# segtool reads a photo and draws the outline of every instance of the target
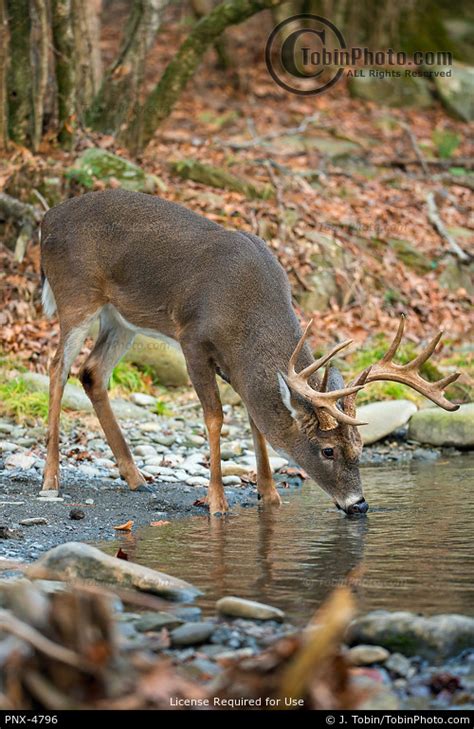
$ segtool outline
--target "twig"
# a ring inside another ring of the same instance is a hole
[[[471,258],[457,243],[451,234],[446,229],[441,220],[436,203],[434,192],[429,192],[427,196],[428,218],[430,222],[442,239],[444,239],[448,244],[452,252],[464,263],[470,262]]]
[[[0,612],[0,630],[11,634],[32,645],[35,649],[53,659],[75,668],[95,672],[94,665],[79,656],[73,651],[58,644],[45,637],[41,633],[31,626],[23,622],[15,617],[6,610],[2,609]]]
[[[434,166],[442,168],[458,167],[462,167],[468,170],[472,169],[474,165],[474,158],[470,157],[466,158],[436,159],[428,158],[424,158],[425,165],[430,166]],[[407,158],[400,157],[396,158],[378,158],[369,160],[370,164],[377,166],[381,166],[404,167],[412,165],[420,165],[420,160],[416,158]]]
[[[424,158],[422,154],[415,135],[408,124],[400,120],[400,126],[404,129],[408,136],[412,145],[414,151],[417,159],[422,168],[424,174],[427,178],[429,175],[429,170]]]
[[[46,213],[50,208],[50,207],[47,202],[43,195],[35,188],[33,188],[32,192],[37,198],[43,207]]]
[[[236,150],[240,150],[255,147],[272,140],[285,136],[304,133],[308,127],[319,119],[320,114],[316,113],[307,118],[296,127],[292,127],[282,130],[276,130],[267,134],[259,136],[255,136],[250,140],[242,142],[225,142],[219,139],[219,143],[223,146],[229,147]],[[250,128],[250,119],[246,122]]]

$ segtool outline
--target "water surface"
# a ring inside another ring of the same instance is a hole
[[[120,544],[133,560],[192,582],[206,593],[198,602],[205,611],[214,612],[215,601],[224,595],[233,594],[270,603],[285,610],[296,622],[306,621],[333,587],[345,580],[353,568],[361,568],[362,575],[357,578],[357,593],[361,609],[400,609],[426,613],[455,612],[474,615],[474,570],[473,547],[474,521],[474,454],[428,462],[419,462],[402,467],[392,466],[362,469],[365,495],[371,507],[367,517],[349,518],[338,512],[315,484],[307,481],[302,488],[283,493],[284,507],[268,512],[262,509],[240,508],[224,519],[197,516],[177,520],[164,527],[148,527],[105,547],[110,552]]]

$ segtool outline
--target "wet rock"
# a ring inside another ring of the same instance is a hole
[[[139,590],[156,594],[173,600],[190,599],[201,593],[199,590],[187,582],[132,562],[109,556],[98,549],[87,544],[76,542],[68,542],[55,547],[43,555],[39,560],[28,567],[26,573],[28,577],[44,579],[74,579],[78,578],[95,580],[99,582],[127,587],[133,587]]]
[[[228,596],[217,601],[216,606],[219,613],[230,616],[250,619],[283,621],[285,617],[284,612],[279,609],[262,603],[233,596]]]
[[[438,615],[431,617],[424,617],[408,612],[392,612],[380,610],[371,612],[353,622],[349,630],[349,642],[355,644],[364,643],[380,645],[390,650],[401,653],[405,656],[413,656],[418,655],[425,658],[437,660],[455,655],[474,644],[474,618],[455,614]]]
[[[410,421],[409,430],[409,439],[435,446],[452,446],[460,448],[474,448],[474,403],[462,405],[457,411],[449,412],[436,407],[431,407],[421,410],[414,415]]]
[[[474,120],[474,67],[467,66],[456,62],[453,66],[451,77],[434,76],[434,80],[437,92],[443,105],[453,115],[467,122]]]
[[[360,432],[365,445],[373,443],[382,439],[407,423],[417,410],[416,406],[413,402],[406,400],[396,400],[392,401],[375,402],[358,408],[357,414],[359,419],[363,422],[367,422],[367,425],[360,426]]]
[[[196,621],[200,620],[202,612],[201,608],[194,606],[181,606],[173,609],[173,614],[178,617],[183,621],[188,622]]]
[[[142,615],[134,624],[136,630],[140,632],[159,631],[163,628],[171,629],[176,628],[184,622],[182,619],[170,613],[162,612],[150,612]]]
[[[33,467],[36,460],[34,456],[30,456],[23,453],[14,453],[6,458],[5,462],[5,466],[9,468],[17,468],[23,470],[27,470]]]
[[[188,622],[173,630],[170,635],[171,641],[173,645],[180,646],[194,645],[204,643],[210,639],[216,628],[215,623],[205,622]]]
[[[187,674],[192,677],[202,680],[208,680],[217,676],[220,672],[220,667],[215,663],[207,659],[199,657],[184,666]]]
[[[389,657],[391,653],[381,646],[371,645],[366,645],[362,644],[353,647],[348,650],[346,656],[349,662],[350,663],[355,666],[363,666],[378,663],[384,663]]]

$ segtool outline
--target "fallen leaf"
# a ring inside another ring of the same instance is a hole
[[[170,521],[162,520],[158,520],[160,521],[155,521],[150,523],[150,526],[155,527],[160,527],[165,525],[170,524]]]
[[[206,508],[207,506],[208,508],[208,502],[203,499],[197,499],[194,503],[193,501],[193,506],[202,507]]]
[[[128,553],[123,550],[120,547],[115,555],[116,558],[121,559],[125,561],[128,561]]]
[[[121,525],[117,526],[112,527],[118,531],[131,531],[134,523],[134,521],[130,520],[125,523]]]

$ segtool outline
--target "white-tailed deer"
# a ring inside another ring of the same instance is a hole
[[[350,341],[341,343],[315,362],[306,341],[310,324],[302,336],[291,302],[290,286],[284,270],[262,240],[252,234],[228,230],[179,205],[149,195],[118,190],[89,193],[60,204],[46,214],[42,226],[43,303],[48,316],[57,309],[60,325],[60,343],[50,366],[50,396],[47,458],[44,472],[43,495],[59,490],[59,420],[62,394],[72,362],[80,350],[93,319],[100,318],[100,328],[96,344],[82,367],[81,380],[99,419],[122,475],[132,491],[149,489],[136,466],[110,406],[106,387],[113,368],[139,332],[175,340],[182,348],[192,383],[201,402],[210,444],[210,477],[208,503],[211,514],[228,510],[221,477],[220,434],[223,419],[215,373],[226,379],[241,396],[249,415],[257,461],[257,489],[265,504],[280,504],[267,454],[266,441],[292,458],[330,495],[338,507],[349,513],[367,511],[357,463],[362,447],[354,403],[359,389],[377,380],[392,380],[410,386],[447,410],[458,408],[443,396],[443,390],[459,376],[455,373],[433,384],[422,379],[417,371],[436,349],[441,333],[410,364],[398,365],[392,362],[403,335],[403,317],[391,347],[381,361],[368,368],[346,387],[337,369],[327,366],[321,379],[318,372]]]

